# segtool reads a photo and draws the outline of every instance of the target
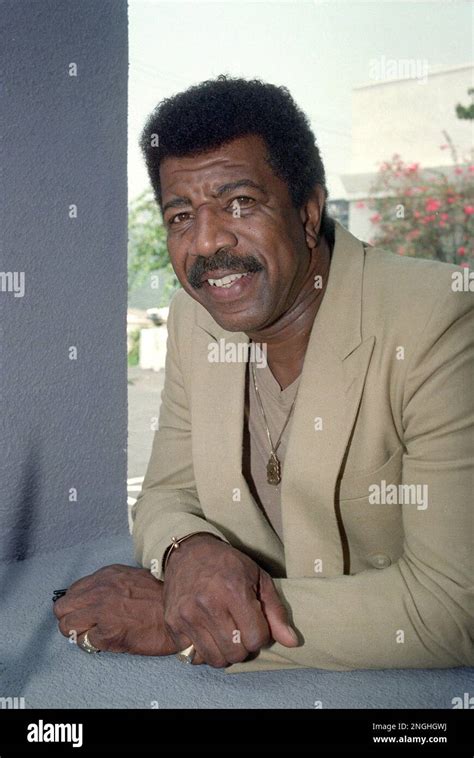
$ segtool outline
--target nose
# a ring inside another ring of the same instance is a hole
[[[193,226],[193,236],[189,252],[193,255],[208,257],[212,256],[220,249],[224,247],[234,247],[237,243],[237,239],[235,235],[229,227],[229,220],[223,217],[220,211],[207,206],[201,206],[197,212]]]

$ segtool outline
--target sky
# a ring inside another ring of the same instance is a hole
[[[308,115],[325,163],[330,196],[337,197],[341,189],[339,175],[348,172],[351,154],[351,96],[353,88],[370,82],[371,61],[382,58],[426,60],[433,69],[470,63],[473,58],[473,3],[465,1],[424,2],[372,0],[357,3],[350,0],[296,0],[292,2],[228,0],[219,2],[142,0],[129,0],[129,201],[148,187],[148,180],[138,146],[139,135],[148,114],[162,100],[198,82],[224,73],[247,78],[259,78],[275,84],[287,86],[298,104]]]

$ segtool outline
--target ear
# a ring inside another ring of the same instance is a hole
[[[304,228],[307,246],[310,250],[316,248],[319,243],[321,220],[326,198],[324,188],[320,185],[315,185],[312,194],[304,206],[300,210],[300,215]]]

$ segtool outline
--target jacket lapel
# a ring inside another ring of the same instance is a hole
[[[364,259],[363,245],[341,226],[336,226],[336,239],[326,292],[313,326],[302,372],[282,478],[282,512],[287,576],[337,577],[344,572],[343,534],[336,503],[336,492],[339,473],[357,413],[375,340],[373,335],[363,341],[361,336],[362,286]]]
[[[258,556],[262,565],[276,576],[335,576],[344,572],[342,544],[335,499],[338,476],[356,416],[374,343],[374,337],[361,341],[361,306],[364,253],[362,244],[337,223],[335,244],[326,291],[311,333],[294,410],[282,479],[282,514],[284,534],[284,548],[250,493],[241,469],[246,362],[211,362],[208,358],[211,344],[248,345],[248,337],[243,333],[228,332],[220,328],[199,303],[193,339],[192,420],[195,476],[199,493],[207,518],[224,526],[234,545]]]

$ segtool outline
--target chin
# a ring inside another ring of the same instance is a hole
[[[261,313],[258,318],[245,312],[234,314],[222,314],[222,312],[210,313],[210,314],[220,327],[230,332],[257,332],[263,323]]]

